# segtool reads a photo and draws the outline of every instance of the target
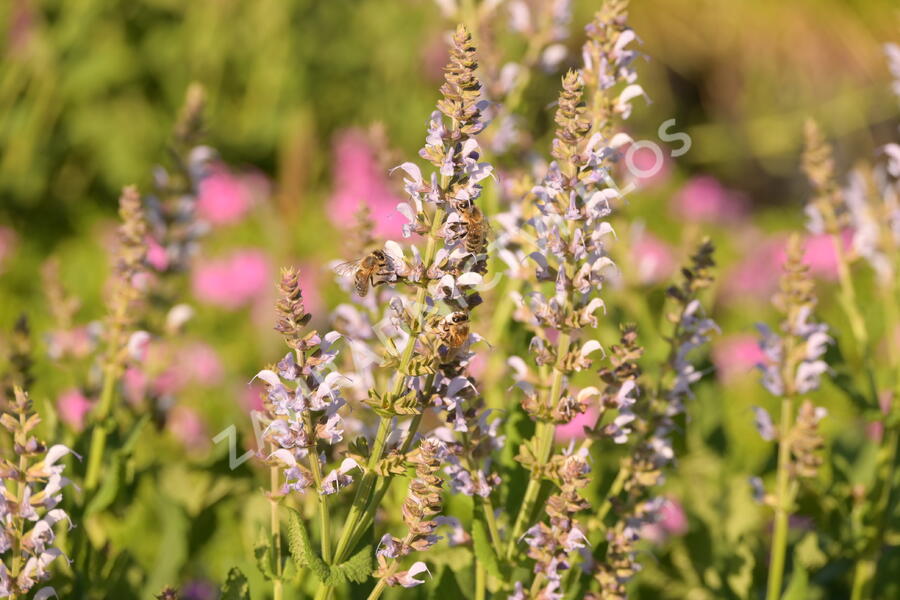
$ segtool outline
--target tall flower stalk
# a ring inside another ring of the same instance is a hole
[[[814,188],[816,195],[806,208],[809,219],[809,229],[814,233],[824,233],[830,236],[834,248],[840,285],[840,303],[848,321],[857,346],[857,351],[863,357],[868,369],[868,343],[869,337],[864,318],[860,310],[847,252],[842,234],[844,228],[849,225],[841,189],[836,180],[834,160],[832,150],[814,120],[808,120],[805,126],[805,136],[806,144],[803,159],[803,169]]]
[[[591,167],[596,180],[592,185],[613,188],[610,172],[619,156],[616,150],[630,139],[626,134],[616,131],[616,121],[628,119],[631,112],[631,100],[644,92],[637,82],[637,74],[632,63],[639,53],[629,47],[637,38],[627,24],[628,1],[617,0],[605,4],[585,30],[587,39],[582,48],[583,63],[580,72],[583,89],[581,93],[584,109],[579,117],[590,133],[590,145],[597,147],[593,154],[594,163]],[[544,177],[544,173],[535,173],[508,184],[509,210],[496,217],[502,231],[495,242],[500,258],[506,263],[508,279],[496,309],[489,336],[491,340],[500,339],[514,317],[516,308],[516,299],[520,297],[530,270],[523,267],[526,257],[525,251],[530,245],[529,236],[522,234],[529,230],[527,222],[535,212],[529,202],[534,181],[540,182]],[[486,382],[494,389],[500,387],[494,384],[503,365],[501,353],[491,354]],[[489,405],[493,408],[499,407],[501,395],[489,390]],[[617,196],[613,189],[609,189],[604,200],[608,201]],[[518,99],[514,94],[508,102]]]
[[[789,515],[793,512],[800,479],[815,476],[819,460],[815,454],[822,444],[815,427],[825,413],[805,401],[798,411],[798,404],[802,396],[818,388],[821,377],[829,368],[822,358],[831,339],[828,335],[826,325],[811,321],[816,301],[813,282],[803,261],[802,245],[798,236],[794,236],[790,241],[779,292],[773,301],[784,316],[780,335],[760,324],[761,337],[760,346],[766,357],[766,362],[760,365],[763,386],[774,396],[781,398],[779,424],[777,430],[765,409],[756,407],[757,426],[764,440],[777,440],[778,447],[775,489],[770,501],[775,513],[768,574],[767,600],[775,600],[781,597],[787,545]]]
[[[110,424],[106,423],[114,404],[117,383],[121,377],[127,356],[127,348],[131,330],[135,323],[136,309],[144,295],[144,284],[141,280],[145,270],[147,224],[145,219],[140,194],[135,186],[124,188],[119,200],[119,214],[122,221],[118,231],[119,243],[115,256],[114,275],[109,299],[105,335],[106,350],[103,366],[103,381],[100,396],[92,416],[94,423],[84,484],[86,491],[91,492],[98,484]]]
[[[0,460],[0,523],[0,598],[25,598],[38,584],[50,578],[49,565],[64,554],[55,545],[55,528],[57,523],[69,520],[68,514],[59,505],[62,500],[62,490],[71,482],[61,475],[65,467],[57,462],[72,451],[64,445],[56,445],[49,448],[33,434],[42,419],[35,413],[27,393],[15,385],[14,396],[0,422],[12,437],[12,456],[3,456]],[[35,593],[34,598],[48,598],[57,594],[52,587],[43,587]]]

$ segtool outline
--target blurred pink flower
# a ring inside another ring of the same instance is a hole
[[[101,334],[101,326],[97,321],[88,325],[74,328],[70,330],[64,330],[49,332],[46,337],[48,355],[55,360],[68,356],[79,358],[86,356],[95,349]]]
[[[658,523],[666,534],[674,536],[679,536],[685,534],[688,529],[688,523],[686,515],[683,508],[678,501],[672,498],[665,498],[659,512]]]
[[[804,263],[808,265],[813,275],[833,281],[838,279],[838,267],[837,252],[831,236],[827,234],[818,234],[807,237],[804,243]],[[845,249],[852,246],[853,233],[849,229],[842,233],[841,238]],[[783,250],[779,265],[783,264],[786,259],[786,251]]]
[[[225,225],[238,222],[244,217],[251,207],[253,199],[252,190],[246,179],[229,171],[224,165],[217,165],[213,170],[212,174],[202,180],[199,187],[199,195],[197,203],[197,213],[201,219],[213,225]]]
[[[873,421],[866,423],[865,430],[866,437],[875,443],[880,444],[883,438],[884,432],[884,422],[879,420],[880,421]]]
[[[625,157],[620,163],[626,176],[633,179],[639,187],[646,189],[654,187],[667,181],[672,171],[671,161],[666,150],[658,146],[660,153],[646,146],[638,146],[629,154],[629,147],[622,147],[621,151]]]
[[[727,382],[751,372],[757,364],[765,362],[765,355],[759,347],[757,337],[750,334],[740,334],[717,339],[712,348],[712,360],[715,365],[720,381]]]
[[[0,273],[4,270],[5,264],[12,255],[14,253],[17,242],[17,236],[14,230],[0,225]]]
[[[92,407],[93,403],[77,389],[71,389],[61,394],[57,400],[57,409],[60,419],[76,431],[81,431],[84,426],[85,417]]]
[[[128,367],[123,374],[123,386],[126,400],[134,406],[140,406],[146,395],[148,384],[146,375],[141,369],[134,367]]]
[[[154,396],[158,396],[174,395],[183,388],[186,383],[185,373],[180,370],[180,364],[167,369],[152,380],[151,387]]]
[[[648,232],[642,231],[631,246],[632,257],[639,281],[643,284],[648,285],[656,284],[669,278],[676,268],[673,249],[667,243]]]
[[[150,265],[152,267],[158,271],[165,271],[169,264],[169,260],[167,252],[164,247],[159,244],[152,236],[148,236],[146,240],[147,244],[147,261]]]
[[[355,215],[361,205],[367,205],[375,225],[375,235],[379,237],[396,238],[400,237],[405,219],[395,208],[402,200],[392,190],[385,174],[379,166],[373,151],[364,134],[356,130],[348,130],[338,134],[334,146],[334,165],[333,170],[334,192],[327,206],[327,213],[332,222],[339,228],[346,228],[353,225]]]
[[[585,436],[584,427],[592,428],[595,424],[599,416],[597,410],[593,407],[589,407],[586,412],[579,414],[568,423],[563,425],[558,425],[555,430],[555,437],[557,441],[564,442],[576,439],[583,439]]]
[[[312,314],[314,319],[324,317],[326,309],[321,293],[322,277],[321,267],[314,262],[300,262],[299,267],[299,275],[305,309],[308,313]]]
[[[223,375],[223,368],[219,357],[214,348],[207,344],[198,341],[178,351],[177,365],[186,376],[186,378],[201,385],[208,386],[218,383]]]
[[[865,429],[867,437],[875,443],[880,444],[883,438],[885,425],[884,420],[890,412],[892,396],[890,391],[885,391],[879,397],[879,407],[883,416],[878,420],[867,423]]]
[[[483,375],[487,364],[487,359],[483,353],[476,353],[470,360],[468,365],[470,374],[477,380]]]
[[[209,441],[206,427],[201,417],[194,409],[183,406],[176,406],[169,412],[167,423],[170,432],[183,443],[186,448],[191,449],[199,449],[208,445]]]
[[[239,398],[241,405],[246,412],[254,411],[261,411],[263,408],[263,403],[264,387],[258,383],[250,383],[242,388]]]
[[[777,287],[780,275],[780,266],[784,258],[784,242],[779,239],[760,240],[753,246],[752,250],[748,250],[745,258],[727,272],[723,278],[722,295],[727,300],[738,300],[746,298],[761,299],[769,297]]]
[[[209,304],[231,309],[236,309],[251,302],[265,292],[270,282],[270,267],[268,259],[262,251],[253,249],[245,249],[233,253],[230,257],[199,262],[193,273],[193,288],[195,296],[200,300]]]
[[[726,189],[718,180],[711,176],[704,175],[691,178],[673,198],[671,207],[673,214],[682,219],[693,222],[724,223],[733,223],[741,221],[745,216],[748,209],[746,195]]]

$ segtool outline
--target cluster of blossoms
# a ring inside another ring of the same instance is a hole
[[[758,366],[762,373],[762,384],[772,395],[779,396],[805,394],[818,388],[821,377],[829,368],[822,358],[830,341],[827,324],[812,322],[812,313],[815,306],[814,283],[809,274],[809,267],[802,262],[802,250],[799,240],[795,238],[790,244],[781,284],[781,291],[775,298],[776,306],[786,315],[781,327],[783,335],[779,335],[764,324],[757,325],[761,333],[760,347],[767,360]]]
[[[783,335],[779,336],[763,325],[759,326],[762,336],[759,344],[766,361],[758,366],[763,374],[762,383],[772,394],[781,398],[780,425],[776,428],[768,412],[764,408],[755,407],[757,429],[765,440],[778,440],[778,466],[774,493],[766,494],[759,478],[751,478],[754,495],[774,509],[775,518],[769,567],[769,598],[779,594],[785,561],[789,515],[793,510],[799,479],[816,477],[821,460],[819,454],[824,442],[818,431],[818,424],[826,413],[825,409],[816,407],[805,399],[798,412],[794,404],[797,398],[818,388],[822,374],[829,368],[822,358],[831,339],[825,325],[810,321],[816,302],[813,281],[803,260],[803,251],[799,236],[794,235],[790,240],[779,291],[774,298],[774,304],[785,317],[781,325]]]
[[[582,51],[584,66],[582,71],[586,87],[591,92],[590,109],[593,131],[601,133],[608,139],[612,135],[616,118],[627,119],[631,112],[631,101],[645,95],[643,88],[637,83],[637,75],[633,63],[642,54],[628,45],[637,40],[635,32],[627,25],[628,10],[628,0],[613,0],[606,2],[586,29],[587,40]]]
[[[441,539],[434,533],[439,523],[433,518],[441,512],[442,479],[436,474],[440,471],[445,458],[446,450],[444,443],[437,439],[428,438],[420,441],[418,448],[410,454],[409,460],[415,467],[415,477],[410,482],[407,496],[402,505],[402,518],[408,529],[407,534],[402,540],[386,533],[382,538],[376,553],[378,565],[374,575],[390,586],[399,585],[410,587],[423,583],[414,577],[428,568],[421,561],[414,563],[407,571],[395,572],[395,560],[407,555],[413,551],[425,551]]]
[[[529,149],[533,139],[522,126],[521,117],[517,112],[521,106],[525,90],[531,82],[534,70],[539,69],[547,73],[556,73],[567,57],[568,52],[565,43],[569,35],[569,23],[571,19],[571,0],[554,0],[547,2],[530,2],[523,0],[517,0],[497,7],[508,8],[508,28],[521,37],[526,46],[521,58],[516,62],[512,61],[501,64],[501,60],[490,60],[497,54],[491,52],[491,47],[482,50],[485,61],[485,80],[489,82],[486,92],[493,102],[491,106],[492,125],[491,132],[486,135],[486,145],[495,156],[509,155]],[[485,36],[486,41],[490,42],[492,36]]]
[[[762,383],[769,392],[778,397],[791,398],[816,390],[820,384],[821,376],[828,371],[828,366],[822,357],[831,341],[826,324],[811,322],[812,312],[816,303],[814,283],[809,274],[809,267],[803,263],[803,253],[799,238],[793,237],[790,243],[779,292],[775,298],[775,305],[786,315],[781,328],[784,335],[779,335],[763,324],[758,325],[761,332],[760,347],[767,361],[757,366],[762,371]],[[809,467],[819,463],[812,455],[821,445],[817,438],[816,425],[826,413],[824,408],[817,408],[807,401],[801,407],[795,429],[791,431],[777,431],[768,412],[760,407],[755,407],[756,424],[761,436],[768,441],[778,439],[781,443],[789,445],[797,461],[797,473],[809,477],[816,473]]]
[[[303,332],[312,315],[305,312],[298,272],[293,269],[284,269],[279,286],[281,295],[276,308],[279,316],[276,327],[291,349],[274,368],[261,370],[256,376],[266,384],[265,408],[270,422],[262,435],[272,448],[267,460],[283,469],[283,484],[279,493],[285,494],[291,491],[304,492],[312,486],[322,495],[334,494],[353,480],[347,473],[358,465],[349,457],[336,469],[322,476],[325,458],[317,449],[318,440],[332,446],[342,441],[344,432],[339,410],[345,403],[340,393],[343,376],[331,366],[338,354],[334,346],[341,336],[334,331],[321,336],[315,331]]]
[[[836,175],[832,150],[814,121],[808,121],[806,128],[806,149],[802,166],[816,193],[806,208],[808,219],[807,227],[813,233],[827,233],[833,236],[839,251],[843,251],[843,239],[840,235],[848,229],[851,241],[848,250],[852,250],[853,257],[861,257],[871,265],[881,286],[891,285],[896,277],[897,265],[894,258],[900,248],[900,163],[900,144],[887,144],[883,150],[888,162],[874,167],[860,166],[850,173],[846,186],[841,190]],[[896,46],[888,46],[888,56],[894,56]]]
[[[504,250],[507,263],[525,254],[536,264],[535,283],[514,295],[519,300],[515,318],[527,324],[536,335],[530,345],[539,374],[533,375],[519,358],[512,359],[518,385],[525,393],[523,408],[538,423],[535,437],[521,448],[517,458],[533,474],[512,535],[516,539],[524,523],[532,518],[532,503],[541,478],[551,478],[562,490],[549,507],[550,526],[540,523],[528,530],[542,539],[556,539],[546,553],[534,553],[536,571],[547,579],[541,597],[561,597],[562,573],[571,566],[565,556],[585,545],[584,537],[573,516],[588,506],[576,493],[588,471],[587,459],[581,453],[552,457],[552,433],[555,426],[567,423],[586,412],[592,401],[600,395],[596,388],[570,390],[569,376],[592,366],[591,354],[602,348],[598,340],[581,340],[586,328],[597,327],[597,312],[605,306],[598,293],[615,266],[605,250],[605,238],[614,231],[606,219],[611,214],[610,201],[620,197],[609,176],[609,168],[617,156],[616,147],[624,138],[610,138],[610,119],[615,115],[626,117],[629,111],[617,109],[599,116],[588,110],[583,102],[585,78],[590,77],[595,95],[611,96],[613,86],[624,81],[633,85],[634,75],[620,51],[631,40],[624,35],[614,55],[595,47],[596,39],[590,36],[591,31],[610,28],[603,20],[618,20],[621,15],[600,13],[591,28],[584,53],[586,61],[584,73],[570,71],[563,79],[555,120],[558,127],[551,151],[555,160],[529,194],[536,209],[530,215],[527,207],[516,207],[502,220],[511,242]],[[627,442],[634,401],[633,384],[623,383],[617,391],[603,396],[603,410],[616,414],[597,434],[620,443]],[[554,477],[552,466],[561,462],[579,467],[565,469],[567,478]],[[600,77],[597,70],[619,63],[609,79]],[[535,234],[531,240],[511,232],[518,225]],[[617,97],[616,106],[625,106],[630,98],[624,88]],[[531,276],[525,269],[517,268],[513,276]],[[544,292],[549,284],[552,294]]]
[[[146,271],[146,245],[147,225],[139,192],[134,186],[124,188],[119,201],[119,212],[122,223],[119,228],[119,245],[116,252],[116,260],[109,303],[109,317],[104,330],[108,354],[106,358],[107,368],[115,372],[121,370],[127,358],[132,328],[135,324],[136,306],[146,294],[146,280],[142,279]]]
[[[644,352],[637,342],[637,333],[631,326],[624,329],[620,344],[612,347],[611,360],[613,368],[601,370],[600,376],[608,384],[602,398],[621,395],[624,391],[632,397],[633,408],[628,412],[629,433],[634,442],[629,453],[622,461],[610,501],[617,518],[606,533],[607,548],[604,559],[593,565],[594,579],[599,583],[600,595],[595,598],[622,599],[627,597],[626,584],[640,568],[636,558],[635,547],[644,526],[656,522],[664,502],[664,498],[654,496],[654,489],[665,483],[665,470],[675,462],[673,442],[677,421],[685,415],[685,401],[692,396],[691,386],[702,376],[691,361],[692,355],[709,343],[711,334],[718,331],[716,324],[704,314],[698,296],[712,284],[713,245],[705,240],[691,258],[691,264],[682,270],[683,279],[680,285],[670,287],[666,293],[678,308],[667,315],[674,328],[668,360],[664,366],[662,384],[655,390],[647,390],[640,382],[641,372],[638,362]]]
[[[56,535],[53,526],[62,521],[70,521],[67,512],[58,506],[62,500],[62,489],[70,483],[62,474],[64,467],[57,462],[72,451],[63,445],[55,445],[49,448],[32,434],[41,420],[33,411],[31,401],[22,389],[16,386],[7,412],[0,419],[0,423],[11,435],[13,453],[18,460],[0,459],[0,476],[4,484],[0,487],[0,556],[0,598],[19,597],[30,592],[39,583],[49,578],[48,565],[63,554],[54,544]],[[52,587],[43,587],[32,596],[37,600],[57,596]]]
[[[436,541],[443,483],[440,473],[445,466],[455,481],[478,477],[460,472],[460,464],[468,464],[471,435],[480,439],[496,430],[485,422],[474,381],[467,373],[473,343],[481,339],[469,331],[469,312],[483,301],[476,289],[487,269],[487,226],[477,201],[481,193],[480,182],[491,174],[491,166],[479,161],[480,150],[474,136],[484,128],[480,83],[475,77],[477,62],[470,34],[462,26],[453,34],[442,97],[430,119],[425,145],[419,154],[436,168],[426,177],[415,163],[400,164],[410,201],[397,207],[407,219],[403,236],[421,235],[426,239],[424,250],[412,244],[406,249],[393,239],[373,250],[370,234],[360,236],[362,259],[336,267],[339,273],[352,276],[344,283],[361,297],[356,303],[339,305],[332,317],[337,331],[321,336],[300,331],[308,322],[296,272],[287,270],[282,277],[278,328],[293,351],[276,366],[256,375],[266,383],[265,407],[270,421],[264,434],[272,449],[267,459],[282,472],[284,483],[276,492],[283,494],[315,487],[321,499],[352,483],[349,470],[360,468],[353,506],[332,553],[330,546],[327,503],[321,502],[323,560],[336,566],[344,562],[372,521],[393,477],[416,469],[401,515],[409,533],[401,539],[386,533],[376,551],[378,587],[419,585],[425,565],[419,561],[403,572],[398,561],[412,552],[428,550]],[[381,419],[373,442],[361,435],[333,454],[345,456],[340,466],[324,476],[324,459],[315,445],[321,440],[333,447],[343,441],[346,426],[364,433],[367,425],[352,419],[342,420],[338,410],[348,401],[370,407]],[[416,436],[425,412],[433,406],[446,424],[424,439]],[[345,336],[351,352],[340,355],[346,375],[338,374],[334,343]],[[396,420],[410,416],[405,435],[392,436]],[[364,234],[372,228],[362,213],[358,229]],[[413,298],[397,288],[402,284],[416,291]]]
[[[194,83],[189,89],[181,114],[175,126],[171,151],[176,167],[170,171],[159,165],[154,173],[154,193],[147,198],[147,209],[150,226],[150,262],[159,273],[177,273],[187,271],[197,248],[197,241],[206,232],[206,226],[197,217],[197,207],[201,184],[211,173],[211,168],[218,155],[212,148],[198,143],[203,134],[203,114],[205,102],[203,88]]]

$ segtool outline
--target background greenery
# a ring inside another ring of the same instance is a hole
[[[319,265],[325,300],[333,307],[339,296],[327,277],[326,261],[342,256],[342,241],[324,214],[333,188],[333,141],[339,131],[381,122],[393,165],[416,154],[437,94],[448,24],[435,4],[422,0],[142,0],[6,0],[0,8],[0,223],[17,232],[15,253],[0,265],[0,329],[5,330],[25,311],[38,334],[50,327],[38,273],[47,256],[61,257],[63,283],[82,299],[81,321],[101,317],[107,237],[119,189],[129,182],[147,188],[190,81],[201,82],[208,92],[207,139],[231,166],[257,169],[272,181],[272,192],[245,223],[214,231],[203,243],[200,256],[216,256],[233,247],[264,248],[274,266],[296,262]],[[702,229],[719,242],[723,273],[743,258],[747,248],[735,243],[734,230],[754,226],[770,233],[799,227],[808,188],[798,168],[804,118],[815,115],[835,144],[842,171],[897,136],[898,105],[890,90],[882,43],[900,40],[900,14],[892,0],[698,0],[633,0],[630,21],[650,59],[638,71],[653,104],[638,104],[628,129],[636,139],[655,139],[658,125],[671,117],[694,141],[690,152],[674,161],[667,179],[632,197],[628,218],[642,219],[653,233],[682,249],[698,232],[668,210],[668,200],[690,176],[705,172],[747,195],[754,211],[747,223]],[[147,431],[121,475],[134,484],[128,505],[85,526],[126,552],[115,597],[146,597],[168,583],[223,581],[230,566],[241,565],[256,592],[265,589],[253,565],[252,550],[266,517],[262,472],[252,462],[230,472],[225,445],[208,445],[188,452],[162,427]],[[709,598],[745,597],[761,573],[768,513],[751,500],[747,476],[772,470],[773,454],[755,433],[750,405],[774,406],[750,375],[724,389],[711,375],[702,383],[682,447],[678,474],[670,478],[666,493],[680,500],[688,514],[689,531],[656,548],[636,589],[636,597]],[[225,376],[218,385],[188,390],[179,400],[200,410],[210,433],[236,422],[246,446],[253,442],[243,397],[249,377],[280,352],[266,310],[228,310],[200,305],[190,334],[211,343],[223,360]],[[828,481],[864,482],[871,459],[862,445],[864,424],[856,408],[830,384],[824,393],[836,469]],[[715,316],[725,333],[749,333],[755,321],[773,321],[767,301],[716,299]],[[539,136],[548,134],[559,75],[535,76],[526,92],[523,112]],[[839,580],[848,565],[820,563],[829,540],[813,540],[803,558],[818,584],[808,597],[842,597]],[[47,407],[75,378],[42,358],[33,395]],[[574,64],[595,2],[579,0],[573,13],[569,61]],[[499,44],[509,61],[518,59],[524,45],[512,36]],[[842,329],[840,313],[827,298],[821,311]],[[650,327],[649,354],[663,352]],[[888,573],[900,568],[900,553],[893,552]],[[661,301],[661,290],[646,292],[652,302]],[[428,561],[454,561],[451,553]],[[614,325],[601,332],[611,342]]]

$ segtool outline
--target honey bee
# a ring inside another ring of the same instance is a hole
[[[479,254],[484,252],[487,244],[487,240],[491,229],[489,224],[480,210],[470,199],[465,199],[454,202],[454,207],[460,216],[464,230],[462,238],[466,251],[472,254]]]
[[[374,287],[380,284],[391,281],[394,275],[394,270],[391,260],[383,250],[376,249],[361,259],[340,264],[335,267],[335,272],[342,276],[352,276],[357,294],[362,297],[367,295],[370,285]]]
[[[454,349],[461,347],[466,341],[469,335],[469,317],[467,313],[463,311],[455,311],[440,319],[436,324],[434,328],[441,341],[451,348]]]

